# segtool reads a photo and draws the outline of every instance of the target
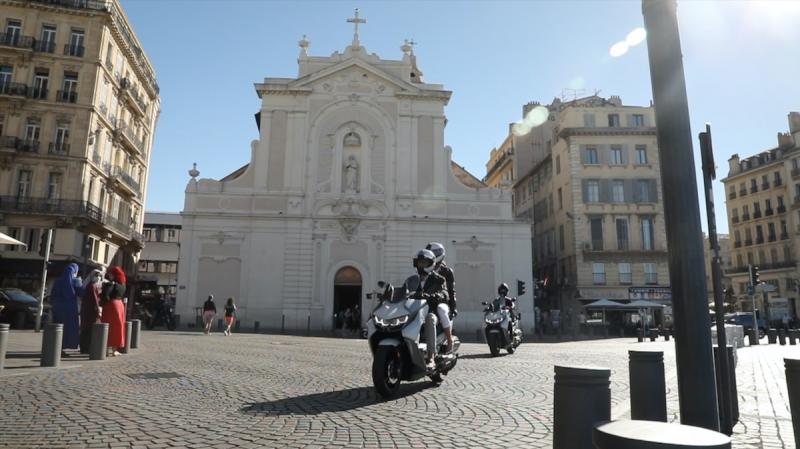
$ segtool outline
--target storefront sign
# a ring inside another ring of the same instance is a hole
[[[628,291],[629,299],[632,300],[645,300],[652,301],[671,302],[672,296],[670,287],[629,287]]]

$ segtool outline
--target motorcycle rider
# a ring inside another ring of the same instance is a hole
[[[403,286],[406,291],[415,291],[412,296],[428,300],[430,311],[436,313],[440,321],[446,337],[449,351],[453,344],[451,320],[449,315],[448,296],[445,287],[446,279],[435,271],[436,257],[432,251],[425,249],[420,249],[413,260],[417,273],[406,279]],[[429,326],[427,330],[426,340],[429,348],[427,358],[428,365],[432,365],[434,361],[436,333],[435,326]]]
[[[508,297],[509,288],[506,283],[501,283],[498,287],[498,297],[494,300],[495,304],[495,307],[508,307],[512,322],[517,320],[517,314],[515,310],[516,306],[516,298]]]
[[[435,269],[437,273],[445,278],[448,295],[448,299],[449,317],[452,321],[458,314],[456,306],[456,294],[454,284],[454,271],[446,264],[444,260],[446,253],[445,248],[441,243],[435,242],[430,242],[425,248],[433,252],[436,258],[435,261],[436,262]]]

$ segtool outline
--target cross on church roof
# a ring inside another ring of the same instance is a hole
[[[352,44],[353,48],[359,48],[360,44],[359,43],[358,27],[360,23],[366,24],[366,19],[359,18],[359,10],[357,7],[353,18],[348,18],[346,23],[353,23],[355,27],[354,35]]]

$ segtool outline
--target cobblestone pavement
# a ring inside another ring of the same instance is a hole
[[[41,337],[28,331],[11,335],[7,368],[0,377],[0,448],[134,447],[297,448],[406,448],[423,447],[452,448],[551,447],[553,364],[606,366],[612,369],[612,417],[625,417],[628,412],[627,385],[627,349],[665,350],[669,411],[677,418],[677,399],[673,344],[662,342],[638,344],[628,339],[602,340],[548,344],[525,343],[514,355],[491,359],[484,344],[463,344],[458,365],[438,388],[425,381],[404,384],[398,400],[378,401],[371,385],[369,351],[364,340],[239,334],[229,337],[191,333],[144,332],[141,348],[127,355],[96,363],[74,356],[57,368],[39,368],[35,357]],[[800,357],[797,347],[760,346],[739,351],[739,389],[742,423],[737,426],[734,448],[794,448],[782,360],[784,356]]]

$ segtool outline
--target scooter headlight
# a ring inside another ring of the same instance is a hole
[[[376,316],[375,319],[375,323],[378,327],[387,328],[391,328],[401,326],[408,322],[409,319],[409,315],[406,315],[394,318],[385,320],[380,318]]]

